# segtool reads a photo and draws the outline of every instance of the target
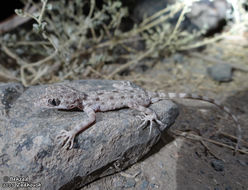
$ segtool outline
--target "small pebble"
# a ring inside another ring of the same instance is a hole
[[[246,164],[244,161],[240,160],[238,160],[238,163],[243,166],[244,166],[248,165],[248,161]]]
[[[227,190],[232,190],[231,186],[228,186],[224,189]]]
[[[166,170],[162,170],[161,173],[161,174],[165,176],[166,175],[168,174]]]
[[[184,56],[183,55],[179,53],[175,53],[173,56],[173,60],[177,63],[183,63],[184,61]]]
[[[140,190],[146,190],[148,188],[149,182],[145,180],[143,180],[140,186]]]
[[[124,187],[123,183],[124,185],[124,179],[122,178],[116,178],[118,179],[114,179],[113,182],[113,186],[116,188]]]
[[[154,183],[151,183],[150,186],[152,189],[157,189],[158,187],[158,185]]]
[[[218,81],[219,82],[228,82],[232,80],[232,67],[228,64],[216,64],[212,66],[208,68],[207,67],[207,72],[210,77],[214,80]]]
[[[211,163],[212,167],[217,171],[224,171],[224,162],[220,160],[212,160]]]
[[[135,187],[136,183],[136,181],[134,179],[130,178],[128,178],[124,186],[126,188],[131,188]]]

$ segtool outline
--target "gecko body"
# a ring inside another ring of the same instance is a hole
[[[120,83],[113,84],[114,90],[100,90],[88,93],[82,92],[75,89],[71,87],[64,85],[56,85],[48,87],[47,86],[45,95],[40,96],[36,102],[35,101],[35,106],[44,108],[59,109],[64,109],[69,110],[75,108],[77,108],[83,111],[88,115],[87,119],[83,121],[79,124],[69,131],[63,130],[60,133],[57,137],[63,147],[71,149],[73,146],[74,139],[76,135],[90,127],[94,123],[96,119],[96,112],[100,112],[114,110],[127,107],[133,109],[140,111],[143,115],[142,117],[138,117],[143,121],[140,127],[145,126],[149,121],[150,133],[151,133],[153,121],[154,121],[160,125],[165,125],[159,119],[155,111],[147,107],[151,104],[165,99],[185,98],[190,99],[195,99],[205,101],[213,104],[217,106],[224,111],[230,115],[237,125],[239,140],[241,131],[239,123],[237,117],[231,113],[227,107],[221,105],[221,103],[213,99],[208,98],[208,97],[191,94],[183,93],[171,93],[153,92],[147,91],[141,88],[134,87],[134,85],[128,81],[124,81]],[[238,142],[235,148],[238,148]]]

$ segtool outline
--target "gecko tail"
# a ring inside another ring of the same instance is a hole
[[[175,93],[171,92],[167,93],[159,92],[154,92],[150,94],[152,98],[151,99],[152,103],[156,102],[163,99],[188,99],[199,100],[203,101],[208,102],[216,106],[226,113],[232,118],[236,125],[237,129],[237,141],[235,149],[235,153],[239,148],[240,143],[241,139],[241,135],[242,133],[241,131],[241,127],[237,117],[233,114],[232,113],[230,109],[223,105],[218,101],[208,97],[195,94],[185,93]]]

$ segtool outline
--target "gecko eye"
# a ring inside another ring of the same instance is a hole
[[[53,106],[57,106],[62,102],[60,100],[56,98],[57,99],[50,99],[49,98],[48,103]]]

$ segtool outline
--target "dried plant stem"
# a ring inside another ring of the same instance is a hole
[[[113,38],[110,40],[103,42],[92,47],[86,50],[81,50],[71,55],[72,60],[73,59],[77,57],[82,54],[88,54],[93,52],[94,50],[102,48],[109,46],[115,46],[119,44],[127,43],[136,41],[141,40],[142,40],[142,38],[137,36],[132,36],[134,37],[131,37],[123,39],[117,39]]]
[[[38,70],[37,73],[31,81],[30,84],[34,84],[36,81],[39,81],[37,80],[43,76],[43,75],[47,74],[47,73],[49,69],[49,67],[48,66],[44,66],[46,67],[42,69],[41,66]]]
[[[13,73],[1,65],[0,66],[0,78],[4,78],[3,79],[14,81],[12,80],[17,81],[19,82],[20,80],[21,79],[13,75]]]
[[[47,0],[44,0],[42,1],[43,5],[42,3],[42,8],[38,18],[38,21],[36,18],[35,21],[36,19],[38,23],[38,24],[42,24],[41,23],[43,19],[43,17],[47,3]]]
[[[91,18],[93,14],[94,8],[95,10],[95,0],[91,0],[90,3],[90,11],[88,17]]]
[[[150,23],[146,25],[142,26],[142,25],[135,30],[133,30],[124,34],[124,36],[128,36],[132,35],[132,36],[137,34],[154,27],[164,22],[170,18],[174,15],[181,9],[182,9],[183,5],[182,3],[179,3],[175,5],[174,4],[173,8],[170,8],[170,11],[168,15],[166,15],[162,16]]]
[[[144,26],[151,22],[157,18],[161,17],[163,14],[168,13],[171,11],[171,7],[167,7],[157,12],[149,17],[144,19],[140,25],[140,26]]]
[[[172,132],[176,135],[183,136],[181,137],[187,138],[192,140],[203,141],[209,142],[220,146],[234,150],[236,149],[236,148],[223,143],[218,142],[214,140],[212,140],[208,138],[201,137],[201,136],[190,133],[179,131],[181,130],[173,130]],[[235,151],[245,154],[248,154],[248,151],[243,150],[239,148]]]
[[[57,48],[52,54],[45,58],[36,62],[27,64],[27,63],[24,65],[22,65],[20,71],[21,69],[21,80],[24,86],[28,86],[29,84],[28,85],[27,81],[25,77],[25,73],[24,70],[30,68],[35,67],[33,66],[38,66],[52,59],[57,55],[58,51]],[[36,73],[35,74],[36,76]]]
[[[26,62],[20,58],[17,54],[13,53],[8,47],[3,44],[1,44],[2,48],[3,51],[10,57],[15,60],[16,60],[16,63],[21,66],[25,64],[26,64]]]
[[[189,7],[185,5],[180,15],[178,20],[177,21],[176,25],[174,29],[167,42],[168,45],[175,36],[176,38],[176,34],[178,31],[179,27],[183,20],[186,12],[187,12],[188,8]]]
[[[146,57],[150,55],[154,50],[154,48],[150,48],[150,49],[143,53],[140,53],[141,55],[137,57],[138,58],[132,60],[121,66],[114,71],[108,76],[107,77],[106,79],[112,79],[115,75],[131,66],[132,65],[134,66],[135,65],[141,60]]]
[[[216,159],[221,160],[224,162],[226,162],[214,153],[213,152],[207,145],[204,141],[205,140],[200,140],[201,144],[206,148],[208,152],[216,158]]]
[[[89,67],[88,66],[89,70],[98,76],[102,78],[106,78],[106,76],[102,74],[90,66]]]
[[[220,135],[222,135],[229,138],[237,141],[239,139],[235,136],[231,135],[224,132],[220,132]],[[248,142],[247,142],[242,139],[240,141],[242,144],[247,146],[248,148]]]
[[[190,45],[183,46],[179,47],[179,50],[188,50],[201,47],[205,45],[207,45],[215,42],[224,38],[225,37],[224,33],[223,35],[216,36],[212,38],[208,39],[204,39],[203,41],[200,41],[194,44]]]
[[[43,59],[33,63],[29,63],[20,58],[17,54],[13,53],[9,48],[2,44],[2,50],[10,57],[15,60],[18,65],[20,65],[20,70],[21,80],[24,86],[28,86],[29,85],[26,79],[25,74],[25,69],[30,69],[34,67],[34,66],[38,66],[50,60],[56,56],[59,50],[55,49],[54,53],[53,53],[47,57]],[[35,76],[35,80],[37,80],[37,72],[33,71],[35,70],[31,70],[34,76]],[[43,75],[39,75],[40,77]]]
[[[44,45],[49,46],[53,45],[49,42],[45,41],[20,41],[16,42],[17,43],[13,45],[16,47],[21,46],[31,46]]]
[[[243,65],[238,65],[238,63],[232,63],[228,61],[225,60],[225,61],[218,59],[214,57],[208,55],[204,55],[200,53],[196,52],[190,52],[190,54],[188,55],[199,58],[203,60],[205,60],[209,62],[212,62],[218,64],[228,64],[232,66],[233,68],[238,69],[242,71],[248,72],[248,67],[246,67]]]

